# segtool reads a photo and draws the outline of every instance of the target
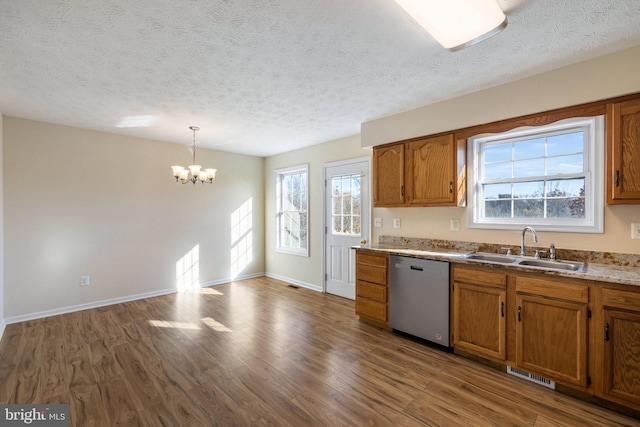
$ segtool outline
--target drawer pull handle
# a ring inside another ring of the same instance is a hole
[[[450,193],[453,193],[453,183],[454,182],[450,181],[449,190]]]
[[[518,321],[521,321],[521,306],[518,306]]]
[[[505,316],[504,309],[504,302],[501,302],[501,317],[504,317]]]
[[[604,335],[604,340],[608,342],[609,340],[609,325],[610,324],[606,323],[604,325],[605,334]]]
[[[619,178],[620,176],[620,170],[616,170],[615,175],[616,175],[615,186],[618,187],[620,186]]]
[[[413,266],[409,267],[411,268],[411,270],[423,271],[423,268],[421,267]]]

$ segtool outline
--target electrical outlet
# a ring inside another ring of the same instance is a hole
[[[393,227],[396,228],[401,228],[401,222],[400,218],[394,218],[393,223]]]
[[[380,218],[376,217],[375,219],[374,217],[374,227],[378,228],[382,227],[382,218]]]
[[[460,231],[460,223],[459,219],[451,219],[450,222],[450,231]]]
[[[640,223],[631,223],[631,239],[640,239]]]
[[[88,275],[83,275],[85,276],[80,276],[80,286],[89,286],[90,284],[90,276]]]

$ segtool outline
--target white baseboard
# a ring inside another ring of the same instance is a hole
[[[6,323],[4,319],[0,319],[0,340],[1,340],[4,333],[6,327]]]
[[[0,324],[2,333],[6,325],[53,316],[116,304],[148,298],[171,294],[177,292],[176,288],[167,289],[132,295],[89,303],[70,306],[33,313],[5,318]],[[229,283],[233,281],[243,280],[252,278],[265,276],[265,273],[256,273],[236,277],[233,279],[221,279],[200,284],[200,287],[206,287]],[[0,332],[0,339],[2,335]]]
[[[302,287],[313,290],[319,292],[323,292],[322,287],[293,279],[275,274],[271,273],[265,273],[264,275],[267,277],[277,279],[283,281]]]

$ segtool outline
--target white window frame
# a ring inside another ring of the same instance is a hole
[[[309,256],[309,211],[308,207],[309,199],[309,167],[308,164],[280,169],[275,170],[276,180],[276,251],[283,253],[307,257]],[[306,236],[306,247],[302,248],[295,248],[286,246],[282,246],[281,237],[283,231],[283,215],[282,182],[284,176],[289,175],[298,174],[303,172],[306,176],[306,184],[303,190],[306,193],[304,199],[306,203],[301,210],[305,212],[307,216],[306,226],[304,229]]]
[[[472,168],[467,184],[469,206],[467,210],[468,217],[467,228],[486,229],[520,230],[525,226],[534,226],[536,230],[562,232],[589,233],[603,233],[604,225],[604,116],[565,119],[548,125],[523,127],[501,133],[480,135],[469,138],[467,143],[468,165]],[[480,180],[481,174],[481,156],[480,151],[483,144],[491,142],[504,141],[527,137],[533,137],[538,134],[549,134],[555,132],[560,132],[580,127],[585,128],[584,162],[585,192],[585,219],[549,218],[481,218],[482,184]]]

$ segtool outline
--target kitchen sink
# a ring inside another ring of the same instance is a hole
[[[576,262],[557,261],[545,260],[537,260],[539,259],[530,260],[522,260],[517,264],[521,266],[526,266],[535,267],[553,270],[581,271],[584,269],[584,263]]]
[[[493,263],[510,264],[514,263],[518,260],[516,258],[509,256],[503,255],[481,254],[477,254],[473,253],[475,254],[470,254],[465,257],[468,259],[475,260]]]
[[[523,267],[529,267],[539,269],[561,271],[584,272],[584,263],[580,262],[566,261],[557,261],[539,259],[528,257],[483,253],[471,253],[464,256],[465,259],[486,263],[493,264],[513,265]]]

